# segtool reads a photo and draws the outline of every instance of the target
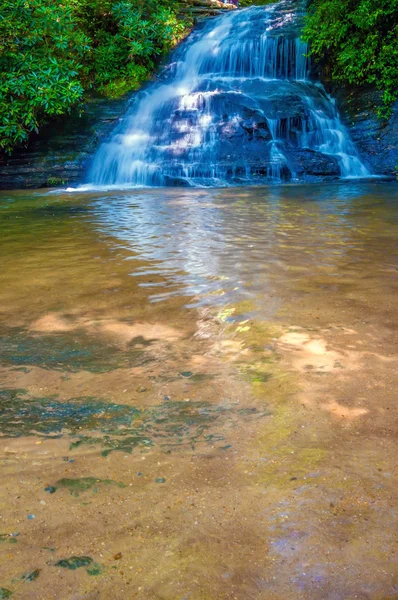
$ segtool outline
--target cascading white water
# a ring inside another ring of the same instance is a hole
[[[108,141],[102,144],[95,157],[89,175],[89,182],[98,185],[137,186],[187,185],[198,186],[230,185],[337,177],[362,177],[370,175],[359,158],[332,100],[319,83],[310,81],[306,44],[299,39],[299,17],[290,0],[285,0],[275,5],[230,12],[207,23],[201,30],[194,32],[175,54],[174,60],[165,71],[163,81],[153,84],[138,95]]]

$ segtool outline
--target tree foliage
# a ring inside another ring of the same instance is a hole
[[[55,115],[61,115],[68,112],[80,103],[85,90],[94,88],[112,97],[134,88],[147,77],[155,65],[157,58],[166,52],[183,36],[188,24],[178,19],[171,0],[64,0],[61,4],[52,0],[0,0],[0,150],[10,151],[13,147],[26,141],[30,134]]]
[[[388,115],[394,102],[398,97],[398,0],[315,0],[310,6],[303,37],[311,43],[311,52],[319,59],[325,60],[331,67],[332,77],[336,80],[358,85],[365,84],[374,85],[383,92],[384,107],[380,110],[380,114]]]

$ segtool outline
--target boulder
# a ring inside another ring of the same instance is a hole
[[[309,149],[302,149],[296,148],[292,154],[291,158],[295,168],[295,171],[298,176],[303,175],[307,175],[319,177],[326,177],[330,178],[331,176],[338,177],[340,176],[340,168],[337,160],[334,156],[328,155]]]

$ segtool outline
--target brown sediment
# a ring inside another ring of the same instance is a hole
[[[163,340],[167,342],[173,342],[182,337],[184,333],[161,323],[135,323],[131,325],[113,319],[104,319],[96,321],[80,318],[67,320],[60,315],[55,313],[50,313],[32,323],[28,329],[33,332],[50,333],[68,332],[81,329],[85,330],[89,333],[97,333],[115,338],[122,343],[126,344],[142,338],[144,344],[156,340]]]

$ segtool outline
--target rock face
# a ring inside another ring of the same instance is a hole
[[[311,112],[308,102],[309,91],[303,82],[304,94],[299,89],[293,94],[289,82],[277,80],[265,82],[261,80],[252,79],[241,86],[239,93],[234,93],[233,89],[225,88],[225,83],[217,82],[218,95],[211,97],[211,110],[217,142],[217,161],[219,170],[225,172],[226,179],[236,184],[247,182],[247,172],[250,171],[253,180],[260,182],[273,177],[288,181],[295,177],[309,181],[320,179],[337,179],[341,173],[337,158],[309,148],[303,148],[303,131],[308,130],[311,119]],[[174,111],[171,122],[173,131],[185,131],[188,122],[190,130],[197,128],[198,112],[196,106],[194,110]],[[310,90],[318,103],[324,100],[322,90],[317,88]],[[165,183],[169,185],[176,182],[180,185],[184,184],[183,179],[170,177]],[[180,139],[175,138],[169,152],[175,152],[174,148],[179,145]],[[275,137],[280,140],[277,144],[273,143]],[[282,150],[285,160],[281,160]],[[202,102],[199,91],[199,104]]]
[[[94,99],[87,103],[83,116],[74,115],[66,116],[49,126],[43,128],[39,135],[32,139],[28,147],[16,150],[11,157],[3,156],[0,160],[0,189],[55,187],[70,185],[82,180],[87,165],[97,146],[99,141],[108,134],[127,107],[129,98],[124,98],[116,101],[109,101],[101,99]]]
[[[390,177],[395,179],[398,174],[398,101],[394,106],[392,116],[387,120],[378,118],[376,110],[381,104],[381,94],[373,89],[351,88],[345,88],[335,89],[331,88],[331,91],[336,97],[341,114],[362,159],[371,173]]]
[[[154,131],[158,122],[159,131],[154,143],[149,144],[150,152],[143,158],[151,165],[156,164],[153,181],[146,179],[141,183],[159,185],[189,185],[186,179],[224,180],[234,184],[256,183],[296,179],[308,181],[337,179],[342,173],[341,149],[350,154],[356,154],[345,141],[344,149],[339,147],[341,136],[340,120],[323,87],[306,79],[308,66],[289,2],[283,4],[270,19],[269,26],[264,32],[264,19],[257,7],[240,23],[240,11],[234,15],[233,6],[222,4],[216,0],[189,0],[189,11],[198,10],[209,16],[225,9],[232,11],[227,18],[234,17],[233,36],[226,34],[218,53],[205,55],[211,36],[199,55],[195,67],[199,75],[197,86],[187,94],[164,103],[154,115]],[[0,157],[0,189],[54,187],[73,185],[84,180],[88,166],[100,142],[105,139],[119,121],[123,125],[132,95],[116,101],[93,99],[87,103],[84,115],[64,117],[41,131],[26,148],[15,151],[11,157]],[[398,165],[398,102],[390,120],[386,122],[377,118],[376,111],[381,95],[371,90],[336,88],[325,83],[328,91],[336,97],[343,121],[356,145],[361,159],[371,173],[395,178]],[[176,58],[159,78],[159,85],[169,82],[176,89],[173,73],[181,62]],[[110,155],[108,151],[99,159],[99,173],[103,173]],[[139,124],[145,120],[147,109],[145,104],[142,115],[133,114],[132,121]],[[217,163],[217,174],[207,173],[206,168]],[[204,39],[198,27],[191,38]],[[134,148],[131,155],[136,159],[139,152]],[[143,160],[138,167],[142,173]],[[135,162],[129,159],[124,164]]]

